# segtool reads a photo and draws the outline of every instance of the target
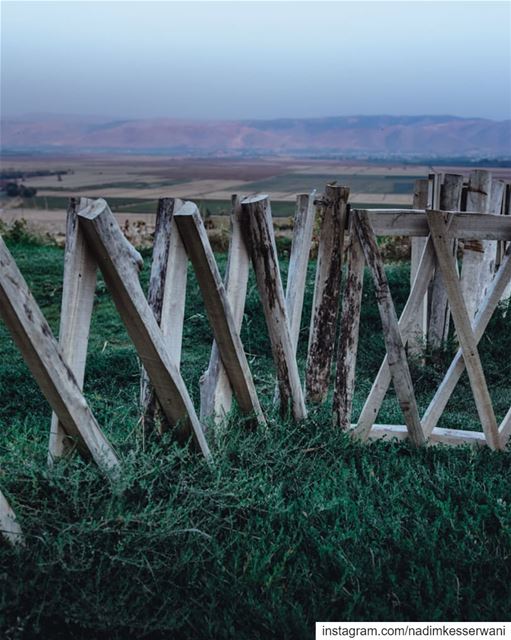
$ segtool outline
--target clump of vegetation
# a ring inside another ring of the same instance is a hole
[[[10,241],[19,245],[27,245],[40,246],[49,244],[53,244],[50,235],[43,235],[31,229],[25,217],[8,223],[0,220],[0,234],[5,240]]]
[[[312,410],[307,421],[299,426],[277,417],[272,405],[274,382],[269,342],[254,281],[250,280],[242,336],[269,426],[247,433],[235,410],[221,429],[207,431],[215,462],[212,467],[168,437],[149,442],[142,439],[138,420],[139,362],[100,276],[96,295],[84,392],[105,433],[121,457],[123,473],[119,481],[109,485],[96,467],[75,456],[48,469],[46,461],[50,411],[6,331],[0,322],[0,386],[2,393],[0,420],[0,484],[18,514],[27,538],[26,547],[13,548],[0,541],[0,635],[10,640],[25,638],[205,638],[311,638],[316,620],[508,620],[511,609],[511,509],[511,452],[438,447],[414,449],[405,443],[357,444],[331,426],[331,404]],[[63,251],[57,247],[28,245],[8,238],[9,246],[55,333],[58,327],[62,286]],[[184,334],[182,374],[198,407],[198,378],[207,365],[212,337],[196,282],[190,268]],[[511,351],[511,315],[497,312],[480,347],[498,417],[502,417],[511,403],[510,364],[502,361],[502,353]],[[366,276],[354,410],[356,417],[384,354],[372,282]],[[443,426],[481,429],[465,376],[449,404]],[[412,365],[422,411],[449,362],[453,344],[436,359]],[[386,269],[398,309],[402,308],[409,289],[409,268],[400,263]],[[298,358],[303,371],[315,265],[311,263]],[[393,394],[389,393],[378,420],[393,423],[402,419]],[[217,256],[221,269],[225,269],[226,255]],[[141,274],[146,287],[149,273],[148,267]],[[288,262],[281,263],[285,283]]]
[[[23,184],[19,184],[16,182],[7,182],[3,189],[8,197],[16,197],[31,198],[35,197],[37,193],[37,189],[33,187],[28,187]]]

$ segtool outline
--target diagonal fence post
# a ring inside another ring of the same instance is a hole
[[[162,410],[170,426],[178,428],[178,435],[185,437],[191,434],[197,447],[206,458],[210,458],[210,451],[188,392],[175,361],[171,357],[165,339],[153,313],[149,306],[139,281],[138,273],[141,266],[141,257],[124,237],[121,230],[104,199],[99,199],[88,208],[79,212],[79,218],[90,247],[94,254],[120,316],[146,370]],[[167,427],[162,423],[162,429]]]
[[[53,335],[47,322],[1,237],[0,238],[0,313],[39,387],[55,413],[67,436],[75,442],[78,449],[85,457],[91,456],[98,465],[110,476],[118,474],[120,465],[114,450],[104,435],[81,391],[80,387],[72,370],[64,358],[62,351]]]

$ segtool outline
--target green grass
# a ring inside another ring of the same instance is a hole
[[[279,419],[272,410],[273,374],[269,344],[255,286],[251,279],[242,336],[269,426],[249,433],[234,411],[223,428],[207,432],[215,462],[210,468],[187,448],[180,448],[169,438],[143,443],[138,423],[138,360],[101,278],[96,295],[84,394],[123,462],[122,478],[111,486],[96,467],[75,457],[47,469],[46,456],[50,411],[5,329],[0,322],[0,485],[18,514],[27,538],[26,548],[14,549],[0,541],[0,637],[13,638],[214,638],[313,638],[315,620],[510,620],[511,605],[511,453],[439,447],[415,450],[405,443],[356,444],[332,428],[330,403],[312,411],[306,423],[298,426]],[[58,331],[63,254],[57,247],[31,245],[29,236],[8,244],[54,331]],[[511,364],[501,356],[511,352],[511,314],[497,312],[480,347],[498,418],[502,418],[511,403]],[[183,349],[183,376],[198,407],[198,379],[208,362],[211,334],[194,277],[190,270]],[[384,353],[372,284],[366,273],[355,412],[359,411]],[[411,366],[420,404],[424,409],[448,363],[452,345],[442,355]],[[449,404],[443,424],[455,428],[480,428],[465,376]],[[397,307],[402,309],[408,290],[408,265],[391,265],[387,271]],[[314,269],[311,263],[299,351],[300,368],[303,372]],[[389,394],[378,420],[402,422],[393,394]],[[147,286],[148,267],[141,276]],[[222,270],[226,256],[218,256]]]

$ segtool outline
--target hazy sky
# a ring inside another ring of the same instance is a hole
[[[507,2],[59,2],[2,2],[1,7],[1,103],[3,116],[39,112],[104,115],[119,118],[144,117],[237,118],[308,117],[357,114],[447,114],[505,119],[511,117],[511,5]]]

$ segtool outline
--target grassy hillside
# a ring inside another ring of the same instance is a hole
[[[0,636],[7,638],[233,638],[312,638],[315,620],[510,620],[511,607],[511,454],[440,447],[416,450],[399,443],[355,444],[331,427],[330,405],[312,410],[307,423],[297,426],[278,419],[271,406],[274,382],[269,346],[256,289],[251,281],[242,336],[269,423],[268,429],[247,433],[235,412],[221,429],[207,432],[216,462],[211,468],[186,449],[180,449],[169,439],[144,442],[140,433],[137,410],[139,362],[101,279],[99,280],[84,391],[98,419],[122,459],[124,474],[118,483],[110,486],[95,467],[73,457],[47,470],[46,457],[50,412],[4,327],[0,322],[0,484],[17,512],[27,536],[27,547],[15,550],[0,541]],[[8,244],[52,327],[57,332],[61,292],[63,251],[55,247],[37,246],[20,237]],[[499,419],[511,404],[511,366],[502,354],[511,353],[511,314],[498,311],[480,348]],[[183,351],[183,375],[198,407],[198,379],[208,362],[211,335],[194,278],[190,272]],[[366,276],[355,411],[359,411],[384,353],[372,285]],[[424,410],[449,361],[449,351],[411,366],[420,405]],[[442,426],[480,428],[465,376],[448,407]],[[402,308],[408,291],[409,267],[400,263],[387,269],[397,306]],[[299,358],[303,371],[314,267],[311,263]],[[402,422],[393,394],[389,394],[378,420]],[[146,286],[149,268],[141,275]]]

